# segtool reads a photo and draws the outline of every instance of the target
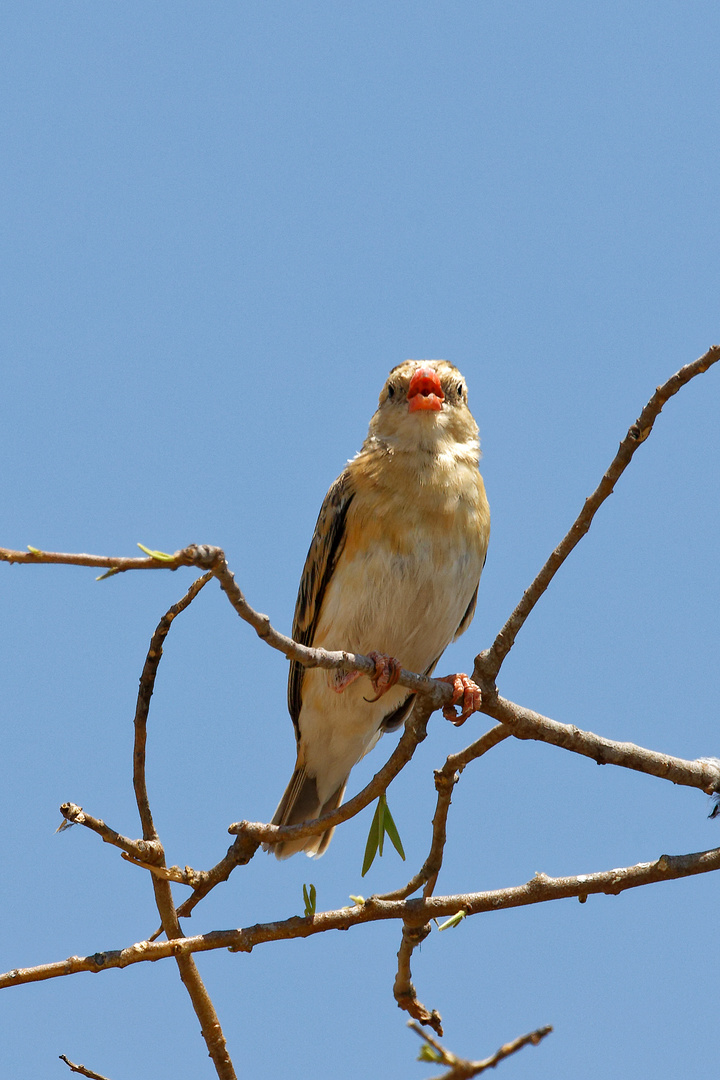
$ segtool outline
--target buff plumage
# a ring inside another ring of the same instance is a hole
[[[407,670],[431,673],[447,645],[466,629],[474,614],[478,585],[486,554],[490,525],[489,508],[478,467],[480,454],[477,426],[468,407],[465,379],[448,361],[408,361],[391,370],[362,448],[331,487],[321,508],[300,584],[292,633],[300,643],[332,650],[385,654]],[[341,805],[350,769],[375,745],[382,733],[403,723],[412,708],[413,696],[405,688],[360,676],[306,668],[292,662],[288,687],[288,701],[297,736],[297,761],[293,776],[273,818],[275,824],[295,824],[313,819]],[[319,836],[273,846],[279,859],[303,850],[310,855],[322,855],[331,839],[332,829]]]

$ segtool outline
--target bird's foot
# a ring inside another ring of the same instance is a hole
[[[377,697],[365,700],[371,703],[376,701],[397,683],[403,666],[396,658],[372,651],[367,654],[373,661],[375,665],[375,674],[371,678],[371,682]]]
[[[344,671],[340,669],[328,672],[328,681],[332,690],[339,694],[343,692],[347,687],[356,681],[360,677],[362,673],[358,671]]]
[[[367,655],[375,662],[375,673],[370,677],[373,688],[376,692],[376,697],[364,700],[371,702],[377,701],[380,697],[396,684],[402,669],[400,662],[394,658],[371,650]],[[341,693],[349,686],[361,677],[363,673],[358,671],[344,671],[340,670],[328,672],[328,680],[331,687],[337,694]]]
[[[473,712],[480,710],[482,702],[481,690],[466,674],[456,674],[441,678],[437,681],[449,683],[453,688],[453,696],[450,703],[442,708],[443,715],[445,719],[457,726],[461,726]],[[461,705],[461,711],[458,715],[455,711],[455,705]]]

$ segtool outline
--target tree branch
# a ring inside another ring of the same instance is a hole
[[[140,681],[134,724],[135,732],[133,763],[133,782],[144,838],[153,842],[159,851],[157,862],[161,868],[165,868],[164,852],[152,818],[147,791],[145,769],[148,713],[164,641],[176,616],[185,610],[212,577],[212,573],[207,573],[192,584],[185,596],[164,615],[153,634]],[[236,1080],[236,1076],[217,1014],[192,956],[188,951],[178,950],[175,955],[181,979],[189,995],[193,1008],[200,1023],[202,1035],[220,1080]],[[170,940],[181,939],[183,934],[173,900],[169,879],[154,873],[151,877],[156,903],[166,937]]]
[[[61,824],[57,831],[63,831],[73,825],[82,825],[99,835],[105,842],[121,849],[135,860],[149,864],[162,857],[162,847],[154,841],[144,840],[132,840],[123,836],[107,826],[105,822],[84,812],[82,808],[74,803],[66,802],[60,806],[60,812],[65,820]]]
[[[23,564],[53,564],[83,566],[98,569],[109,568],[118,573],[133,570],[175,570],[182,566],[195,565],[195,558],[183,558],[186,548],[172,556],[164,558],[149,557],[101,556],[88,554],[47,552],[34,548],[24,551],[0,548],[0,562]]]
[[[398,960],[398,968],[393,988],[393,993],[399,1007],[420,1023],[430,1026],[441,1037],[443,1033],[442,1020],[438,1010],[429,1011],[419,1000],[414,986],[411,980],[411,971],[410,962],[413,951],[431,933],[431,926],[427,924],[421,927],[404,924],[400,948],[397,954]]]
[[[527,1045],[536,1045],[554,1029],[550,1026],[546,1026],[526,1035],[521,1036],[499,1048],[493,1055],[482,1061],[470,1061],[458,1057],[425,1032],[415,1023],[411,1021],[407,1025],[423,1039],[428,1052],[420,1055],[419,1060],[437,1062],[450,1067],[449,1071],[432,1080],[470,1080],[489,1068],[493,1068],[502,1060],[515,1053]]]
[[[306,823],[290,826],[281,826],[243,821],[230,825],[227,832],[251,837],[259,842],[276,843],[282,840],[293,840],[316,835],[355,816],[386,790],[390,783],[412,757],[417,746],[425,739],[427,723],[432,711],[431,703],[425,699],[418,702],[411,712],[400,740],[388,761],[362,790],[338,809]]]
[[[145,756],[147,736],[147,719],[158,668],[163,652],[163,643],[176,616],[185,610],[201,590],[212,578],[212,573],[206,573],[192,584],[183,598],[171,607],[160,621],[153,635],[141,676],[134,721],[135,733],[133,760],[133,782],[138,809],[142,825],[144,839],[152,841],[160,840],[153,822],[148,799],[145,771]]]
[[[228,566],[223,549],[214,546],[193,544],[170,555],[158,553],[158,557],[132,558],[44,552],[36,549],[26,552],[0,548],[0,561],[11,563],[46,563],[87,566],[97,568],[109,567],[119,573],[138,569],[175,570],[182,566],[194,566],[209,571],[217,579],[237,614],[254,628],[260,638],[275,650],[307,667],[318,667],[330,670],[344,669],[374,675],[375,663],[370,657],[345,651],[329,651],[302,645],[273,628],[268,616],[254,610],[248,603]],[[427,697],[434,710],[448,706],[453,696],[453,688],[447,683],[402,668],[397,680],[398,684]]]
[[[70,1061],[64,1054],[60,1054],[59,1058],[64,1061],[71,1071],[79,1074],[91,1080],[108,1080],[108,1078],[86,1067],[82,1064],[78,1065]]]
[[[583,902],[592,894],[616,895],[631,888],[712,872],[720,869],[720,847],[701,852],[675,856],[663,855],[655,861],[588,874],[554,878],[539,872],[524,885],[483,892],[393,901],[372,897],[360,904],[307,917],[292,917],[283,921],[260,924],[244,929],[212,931],[207,934],[154,942],[142,941],[121,950],[112,950],[23,969],[17,968],[0,975],[0,989],[87,971],[97,972],[189,953],[226,949],[248,953],[257,945],[272,941],[306,938],[330,930],[343,930],[366,923],[399,919],[410,925],[423,926],[433,919],[450,917],[463,909],[467,916],[574,897]]]
[[[582,510],[566,535],[550,556],[498,634],[492,646],[476,657],[473,678],[483,691],[496,680],[499,670],[525,621],[559,569],[570,553],[588,531],[598,509],[613,491],[614,487],[638,448],[650,435],[655,421],[668,400],[697,375],[703,373],[720,359],[720,346],[712,346],[703,356],[683,367],[655,391],[636,422],[630,427],[616,455],[595,491],[586,501]]]
[[[720,791],[720,759],[704,758],[690,761],[646,749],[632,743],[610,740],[570,725],[563,724],[507,700],[494,693],[483,696],[482,711],[505,724],[516,738],[542,741],[593,759],[599,764],[611,764],[658,777],[678,785],[698,788],[709,794]]]

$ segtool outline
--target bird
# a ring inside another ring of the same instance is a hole
[[[479,466],[480,450],[478,428],[468,406],[467,383],[455,366],[446,360],[407,360],[392,369],[382,390],[364,444],[330,488],[321,507],[300,582],[291,637],[302,645],[369,655],[377,665],[374,678],[354,671],[310,668],[292,660],[288,680],[288,706],[296,734],[297,758],[292,777],[271,821],[275,826],[305,823],[337,808],[342,802],[351,769],[374,747],[383,733],[397,729],[409,717],[415,694],[396,683],[401,668],[430,675],[448,644],[464,633],[473,618],[490,532],[490,511]],[[301,851],[318,858],[327,848],[334,830],[330,828],[320,835],[265,845],[281,860]],[[462,708],[458,723],[479,705],[480,691],[465,674],[447,677]]]

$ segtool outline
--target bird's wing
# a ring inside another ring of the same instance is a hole
[[[312,646],[326,590],[345,544],[347,512],[354,495],[349,470],[345,470],[329,489],[320,511],[301,579],[293,621],[292,637],[295,641],[308,646]],[[302,684],[306,668],[301,663],[291,661],[288,684],[288,707],[298,736],[298,723],[302,700]]]
[[[479,582],[472,596],[464,615],[454,636],[453,641],[457,640],[467,629],[474,616],[477,602]]]

